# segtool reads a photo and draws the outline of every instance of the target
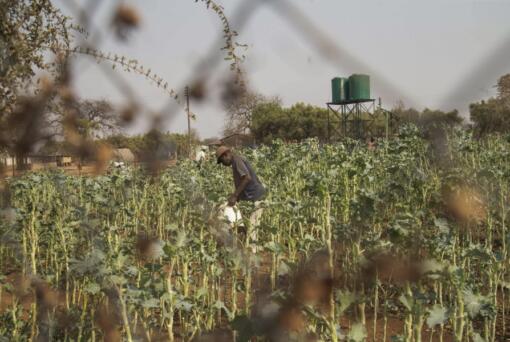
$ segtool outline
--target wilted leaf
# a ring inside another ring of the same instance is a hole
[[[483,338],[482,338],[480,334],[475,332],[474,334],[473,332],[473,342],[485,342],[487,341]]]
[[[365,326],[361,323],[355,323],[351,328],[347,337],[350,342],[361,342],[365,340],[367,336],[366,330]]]
[[[343,313],[346,309],[347,310],[350,305],[356,301],[356,298],[355,294],[347,290],[346,291],[339,290],[336,294],[337,299],[340,303],[339,314]]]
[[[178,310],[182,310],[186,312],[188,312],[192,309],[193,305],[189,302],[183,299],[177,299],[175,302],[175,308]]]
[[[181,248],[185,246],[187,242],[187,236],[186,232],[181,230],[181,231],[178,232],[175,243],[176,248]]]
[[[427,324],[431,329],[435,327],[436,325],[443,324],[447,319],[448,318],[447,313],[447,309],[438,305],[434,305],[434,307],[428,311],[429,315],[427,319]]]
[[[464,291],[464,298],[463,298],[465,305],[467,311],[470,317],[473,318],[477,316],[480,310],[482,305],[481,301],[482,297],[478,295],[475,295],[471,290],[468,290]]]
[[[278,275],[281,276],[286,275],[290,272],[290,268],[286,262],[282,260],[283,261],[280,261],[278,268]]]

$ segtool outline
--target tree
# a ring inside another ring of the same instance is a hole
[[[486,101],[483,100],[479,102],[470,105],[470,116],[475,131],[478,136],[483,136],[492,133],[505,133],[510,132],[510,73],[501,77],[500,78],[497,83],[497,88],[498,92],[497,96],[491,98]]]
[[[47,52],[50,51],[56,54],[63,50],[68,49],[70,43],[68,19],[48,0],[0,0],[0,148],[16,156],[18,168],[23,168],[26,155],[32,151],[35,145],[47,138],[48,134],[44,129],[47,124],[46,112],[50,101],[54,95],[48,82],[42,82],[39,87],[35,87],[35,77],[37,71],[42,71],[48,74],[55,74],[60,65],[49,59]]]
[[[152,130],[145,134],[141,135],[128,136],[123,134],[114,134],[99,141],[105,143],[115,148],[129,148],[137,157],[137,159],[144,161],[148,159],[165,160],[169,158],[175,153],[179,156],[187,157],[189,155],[188,138],[188,134],[174,133],[162,133],[156,130]],[[193,147],[199,143],[199,137],[195,130],[192,130],[192,141]]]
[[[412,123],[416,125],[418,125],[418,123],[420,115],[419,111],[413,108],[406,108],[403,102],[399,101],[395,107],[391,110],[403,123]]]
[[[102,99],[100,100],[83,100],[76,103],[80,126],[83,131],[81,132],[85,137],[99,138],[111,134],[117,133],[120,129],[121,124],[117,115],[112,105],[107,100]]]
[[[274,103],[263,103],[258,105],[253,111],[252,123],[250,129],[250,130],[257,142],[267,143],[276,138],[280,137],[284,134],[281,130],[282,126],[285,125],[284,120],[284,110],[280,104],[272,102]]]
[[[327,136],[327,110],[323,108],[313,106],[301,103],[296,104],[289,108],[284,108],[278,103],[273,102],[271,103],[263,103],[257,106],[253,111],[253,116],[252,125],[250,129],[257,141],[267,143],[277,138],[289,141],[297,141],[311,137],[316,137],[322,140],[326,140]]]
[[[471,104],[470,107],[470,116],[475,131],[478,136],[484,136],[491,133],[504,133],[510,131],[510,109],[501,99],[495,98],[490,98],[489,100]]]
[[[52,153],[58,151],[65,151],[66,153],[75,154],[76,150],[76,143],[74,145],[65,139],[69,132],[69,125],[72,124],[72,130],[84,140],[88,142],[89,148],[96,144],[92,141],[112,135],[119,134],[121,127],[121,123],[112,105],[107,101],[103,99],[101,100],[77,100],[73,101],[66,106],[57,101],[52,101],[47,110],[48,114],[44,116],[44,122],[40,123],[41,129],[44,133],[44,143],[40,150],[46,153]],[[91,156],[82,156],[87,159]]]
[[[93,40],[80,46],[71,46],[73,39],[69,32],[86,33],[90,20],[88,10],[76,11],[81,27],[76,26],[54,6],[51,0],[0,0],[0,149],[16,155],[18,160],[22,160],[39,145],[55,134],[63,133],[71,150],[86,159],[96,153],[92,139],[115,132],[110,109],[103,107],[98,111],[99,103],[76,103],[70,87],[71,77],[68,55],[78,53],[83,53],[94,57],[99,61],[110,61],[114,66],[121,65],[125,71],[134,71],[144,76],[166,91],[173,99],[178,100],[178,94],[161,78],[134,60],[121,56],[107,54],[95,49]],[[238,49],[244,49],[243,45],[237,42],[237,33],[232,30],[222,7],[211,0],[201,0],[206,6],[217,14],[223,26],[223,36],[225,43],[222,49],[226,54],[231,66],[236,75],[235,85],[244,85],[240,65],[244,57],[238,54]],[[137,27],[140,20],[136,9],[121,3],[116,10],[112,24],[119,38],[125,39],[127,31]],[[62,98],[62,118],[49,108],[54,108],[58,98]],[[61,131],[53,129],[60,123],[66,126]],[[35,77],[38,73],[45,76],[39,79]],[[38,85],[41,79],[47,80]],[[18,95],[24,93],[25,99]],[[132,117],[133,113],[124,117]],[[130,87],[121,87],[125,90]]]
[[[70,43],[68,18],[63,15],[49,0],[0,0],[0,119],[11,113],[14,109],[17,97],[21,90],[28,90],[33,84],[35,74],[37,70],[43,70],[49,73],[54,72],[59,66],[46,58],[47,52],[51,51],[55,54],[59,54],[63,50],[68,49]]]
[[[403,123],[411,123],[417,126],[423,134],[427,135],[433,131],[441,130],[461,124],[463,120],[456,109],[449,112],[445,112],[441,110],[433,110],[426,108],[421,112],[413,108],[406,108],[402,102],[400,102],[391,110],[399,119]]]
[[[418,123],[418,127],[425,131],[429,130],[433,128],[443,128],[452,127],[460,124],[464,121],[459,115],[458,110],[453,110],[449,112],[445,112],[440,110],[433,110],[425,108],[419,117]]]
[[[227,101],[227,116],[223,134],[226,136],[237,133],[241,133],[245,134],[249,132],[252,122],[253,110],[260,104],[268,102],[280,103],[280,100],[276,97],[269,99],[257,93],[246,92],[238,97],[234,97],[231,101]]]
[[[510,74],[507,74],[499,78],[497,85],[498,95],[498,99],[504,100],[508,103],[510,99]]]

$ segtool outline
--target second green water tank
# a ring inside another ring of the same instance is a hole
[[[360,74],[354,74],[349,77],[349,100],[365,100],[370,99],[370,78],[368,75]]]

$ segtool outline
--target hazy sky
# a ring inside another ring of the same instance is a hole
[[[240,33],[238,41],[247,45],[245,67],[251,88],[267,96],[278,95],[286,106],[301,102],[322,106],[331,98],[330,79],[336,76],[347,76],[353,73],[371,73],[373,97],[382,97],[383,105],[390,109],[400,98],[409,106],[449,109],[456,108],[466,115],[469,103],[494,94],[493,86],[499,76],[510,71],[510,0],[351,0],[287,0],[305,14],[314,25],[325,34],[328,43],[334,45],[338,53],[332,58],[327,58],[317,50],[317,39],[308,37],[296,29],[286,12],[271,4],[277,0],[266,0],[264,5],[258,7]],[[165,79],[177,91],[193,73],[193,67],[211,50],[222,27],[215,13],[193,0],[161,0],[127,1],[139,10],[142,20],[141,28],[133,33],[127,43],[119,42],[110,31],[109,25],[112,9],[117,2],[104,0],[94,20],[97,26],[102,27],[105,37],[100,47],[104,52],[112,52],[136,59]],[[115,103],[126,101],[90,58],[79,58],[75,66],[75,88],[83,98],[106,98]],[[224,121],[224,112],[218,100],[212,99],[199,104],[192,103],[191,108],[198,118],[192,125],[203,137],[220,136]],[[128,74],[122,74],[152,111],[159,111],[168,100],[168,96],[141,76]],[[228,66],[225,62],[220,64],[209,86],[212,94],[218,89],[220,81],[228,75]],[[163,130],[182,132],[187,128],[185,115],[183,111]],[[217,0],[223,5],[228,16],[241,4],[242,0]],[[64,3],[69,0],[59,0],[54,2],[70,14]],[[141,132],[146,125],[139,122],[132,131]]]

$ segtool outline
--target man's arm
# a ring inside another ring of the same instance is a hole
[[[234,193],[229,197],[228,201],[230,206],[234,206],[237,201],[240,195],[244,190],[251,180],[250,174],[246,174],[241,177],[241,182],[237,188],[236,188]]]
[[[233,161],[235,165],[234,166],[237,170],[241,178],[241,182],[240,183],[237,187],[232,195],[228,198],[228,202],[230,206],[234,206],[237,201],[240,195],[244,190],[246,187],[250,182],[252,180],[247,168],[242,159],[237,157]]]

